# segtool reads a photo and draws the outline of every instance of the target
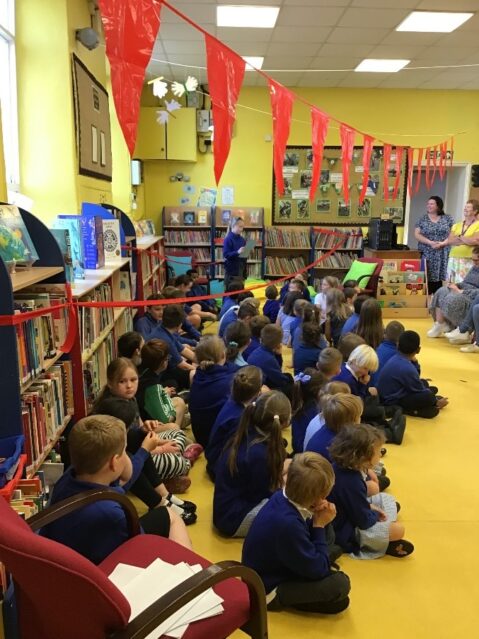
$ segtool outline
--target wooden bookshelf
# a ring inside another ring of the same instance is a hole
[[[224,279],[223,241],[228,231],[231,218],[239,217],[244,220],[244,231],[243,235],[246,240],[253,239],[256,241],[256,247],[251,253],[246,262],[247,276],[256,279],[261,279],[264,274],[263,262],[264,258],[264,209],[260,207],[230,207],[223,206],[214,208],[214,221],[212,262],[214,262],[213,272],[212,276],[216,279]]]
[[[63,267],[45,267],[33,266],[32,268],[26,269],[20,269],[18,266],[16,272],[11,274],[11,283],[12,291],[15,292],[32,285],[50,278],[56,275],[63,273]]]
[[[324,261],[313,268],[313,274],[315,277],[313,284],[316,288],[320,283],[321,278],[330,275],[337,277],[341,282],[354,261],[361,257],[363,250],[363,235],[361,227],[343,227],[339,228],[323,227],[312,227],[312,244],[313,248],[312,261],[315,261],[342,242],[332,255],[325,257]],[[343,240],[339,237],[330,234],[331,231],[346,234],[346,238]]]
[[[175,252],[188,251],[192,257],[192,262],[198,270],[201,278],[205,278],[210,275],[210,269],[212,249],[212,207],[190,207],[184,206],[176,207],[168,206],[163,209],[162,217],[165,251],[166,255],[170,255],[174,258]],[[175,262],[170,262],[171,269],[177,273],[183,272],[182,267],[175,269]]]
[[[275,226],[265,228],[265,247],[264,251],[265,259],[265,278],[283,277],[293,273],[307,265],[312,261],[311,238],[311,231],[310,227],[296,226]]]

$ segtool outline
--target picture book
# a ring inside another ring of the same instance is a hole
[[[421,271],[421,260],[415,259],[411,260],[403,260],[401,261],[400,270],[403,271]]]
[[[231,218],[232,213],[231,210],[227,209],[223,209],[221,212],[221,223],[224,225],[229,225]]]
[[[84,251],[85,268],[90,269],[98,269],[103,267],[105,263],[104,245],[103,236],[103,221],[101,217],[97,216],[81,216],[82,231],[82,235]]]
[[[138,238],[143,237],[144,234],[141,226],[139,222],[135,221],[133,223],[135,231],[136,237]]]
[[[5,262],[19,262],[32,263],[36,261],[39,257],[34,244],[26,227],[18,207],[11,205],[0,205],[0,255]]]
[[[51,232],[55,239],[63,255],[63,259],[65,264],[65,273],[67,282],[73,282],[75,277],[74,267],[71,248],[70,233],[68,229],[51,229]]]
[[[205,210],[200,210],[198,213],[198,223],[202,225],[206,225],[207,223],[207,211]]]
[[[150,233],[150,228],[147,220],[140,220],[139,223],[138,223],[142,231],[142,235],[144,236],[148,236],[152,233]]]
[[[64,229],[68,230],[70,239],[70,247],[71,251],[74,275],[74,279],[85,279],[85,275],[84,271],[85,267],[84,260],[83,244],[81,228],[80,216],[66,215],[59,215],[54,222],[53,225],[55,229]]]
[[[144,220],[146,228],[147,228],[147,235],[151,236],[155,236],[156,234],[155,226],[153,220],[149,219],[145,219],[147,220]]]
[[[186,225],[194,225],[195,223],[195,212],[193,211],[184,211],[183,216],[183,223]]]
[[[260,220],[260,211],[257,209],[255,209],[249,212],[249,221],[251,225],[258,225]]]
[[[392,271],[396,272],[398,269],[398,261],[396,260],[384,260],[384,262],[382,268],[381,273]]]
[[[170,224],[174,225],[178,224],[179,226],[180,222],[180,216],[179,212],[175,211],[172,211],[170,217]]]
[[[117,261],[121,256],[121,245],[120,224],[117,219],[103,219],[103,237],[105,260],[105,264]]]

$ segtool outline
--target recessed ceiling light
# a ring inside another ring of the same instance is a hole
[[[274,28],[279,12],[279,7],[242,5],[238,6],[230,5],[221,5],[217,7],[217,26],[222,27],[266,28]]]
[[[357,72],[377,72],[386,73],[397,72],[407,65],[411,60],[395,59],[364,59],[354,70]]]
[[[245,60],[246,64],[246,71],[252,71],[256,69],[261,69],[264,61],[264,57],[258,56],[242,56],[243,60]]]
[[[396,29],[396,31],[419,32],[441,32],[448,33],[455,30],[473,16],[474,14],[470,12],[460,12],[412,11]]]

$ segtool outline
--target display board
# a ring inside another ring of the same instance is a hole
[[[359,197],[362,185],[363,172],[362,161],[363,147],[354,147],[349,179],[349,204],[345,204],[342,189],[342,174],[341,147],[325,147],[320,180],[313,202],[309,201],[309,190],[312,176],[313,154],[311,147],[287,146],[283,167],[285,190],[283,196],[279,196],[273,174],[273,224],[284,225],[290,224],[299,225],[349,225],[353,224],[368,225],[371,217],[387,217],[399,225],[404,225],[404,215],[406,180],[406,157],[402,163],[400,184],[396,200],[391,200],[396,174],[395,165],[396,157],[394,151],[391,156],[388,183],[390,196],[388,200],[384,200],[383,177],[383,147],[373,147],[367,191],[363,204],[359,205]]]

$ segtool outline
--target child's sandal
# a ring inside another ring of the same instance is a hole
[[[403,558],[413,553],[414,549],[414,545],[410,542],[406,540],[403,539],[399,540],[390,542],[386,551],[386,554],[397,558]]]

